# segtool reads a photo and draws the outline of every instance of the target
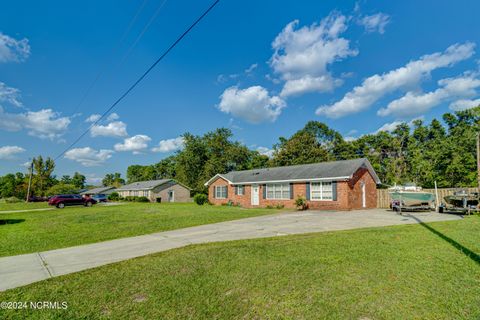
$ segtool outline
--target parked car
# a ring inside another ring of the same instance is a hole
[[[98,202],[94,199],[89,197],[83,197],[79,195],[71,194],[64,194],[62,195],[57,195],[50,198],[48,202],[49,205],[55,206],[58,208],[63,208],[66,206],[79,205],[83,205],[87,207],[90,207]]]
[[[92,195],[92,198],[98,202],[107,202],[107,200],[108,200],[106,195],[104,194],[94,194],[96,195]]]

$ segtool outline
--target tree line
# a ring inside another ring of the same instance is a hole
[[[310,121],[302,128],[289,137],[281,137],[273,147],[273,155],[269,157],[249,148],[240,142],[233,140],[233,134],[230,129],[220,128],[202,135],[184,134],[184,148],[174,154],[151,165],[130,165],[126,173],[127,182],[122,178],[120,173],[110,173],[105,175],[101,185],[118,187],[126,183],[148,180],[172,178],[190,187],[197,193],[207,192],[204,183],[217,173],[224,173],[234,170],[241,170],[351,159],[362,157],[368,158],[379,176],[384,187],[411,182],[426,188],[432,188],[436,180],[438,187],[477,187],[476,150],[476,136],[479,131],[480,117],[480,106],[469,110],[444,114],[440,120],[434,119],[428,123],[421,120],[414,120],[411,124],[401,123],[393,131],[383,131],[364,135],[356,139],[346,139],[337,131],[318,121]],[[85,176],[77,172],[72,177],[64,176],[58,179],[53,174],[55,165],[52,159],[39,156],[33,160],[34,168],[32,183],[32,195],[43,196],[59,193],[68,193],[85,188]],[[17,172],[0,177],[0,197],[25,197],[28,184],[28,173]]]

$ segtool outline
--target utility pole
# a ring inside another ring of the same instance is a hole
[[[33,170],[33,161],[32,159],[30,166],[30,173],[28,186],[26,198],[26,202],[29,202],[30,193],[31,189],[32,180]]]
[[[480,194],[480,132],[477,132],[476,141],[477,160],[477,186],[479,194]]]

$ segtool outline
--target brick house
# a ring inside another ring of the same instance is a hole
[[[247,208],[283,205],[287,208],[295,208],[295,198],[302,197],[306,198],[310,209],[339,210],[347,210],[367,208],[375,208],[377,204],[377,185],[380,181],[369,161],[364,158],[358,159],[290,166],[229,172],[225,174],[218,174],[213,177],[205,184],[208,188],[209,200],[212,204],[220,205],[230,202]]]
[[[191,189],[185,186],[172,179],[163,179],[161,180],[155,180],[135,182],[130,184],[128,184],[116,189],[120,196],[124,197],[131,196],[145,196],[152,202],[191,202],[192,200],[190,195]]]

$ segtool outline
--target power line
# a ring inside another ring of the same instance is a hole
[[[117,104],[123,100],[157,65],[196,25],[217,5],[220,0],[215,0],[190,26],[179,36],[149,68],[117,99],[96,121],[92,123],[86,131],[85,131],[76,139],[62,152],[54,159],[56,161],[61,157],[82,139],[89,131],[115,108]]]
[[[115,54],[126,39],[127,36],[131,30],[141,12],[149,0],[144,0],[137,10],[135,14],[132,18],[127,28],[124,32],[120,40],[116,46],[112,50],[110,54],[112,56]],[[101,77],[106,71],[108,63],[99,70],[94,79],[87,88],[79,102],[74,109],[74,110],[71,114],[75,114],[83,104],[93,88]]]

